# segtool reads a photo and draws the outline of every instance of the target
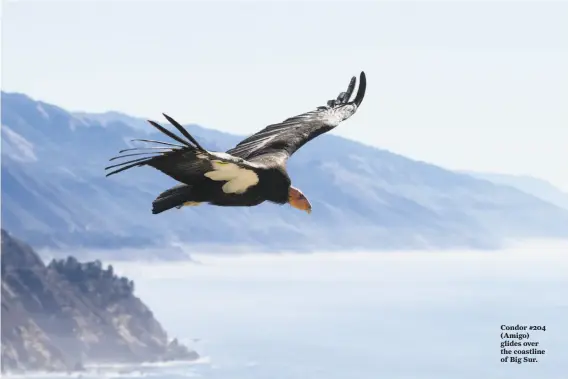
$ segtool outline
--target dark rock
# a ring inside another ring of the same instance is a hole
[[[165,355],[163,357],[163,361],[174,361],[187,359],[187,357],[194,359],[199,358],[199,355],[194,351],[190,350],[184,345],[178,342],[177,338],[174,338],[168,345]]]
[[[73,367],[73,371],[85,371],[85,369],[82,363],[81,362],[77,362]]]
[[[84,363],[121,362],[130,363],[165,360],[192,360],[198,358],[197,354],[175,340],[169,341],[167,334],[145,304],[134,295],[134,283],[127,278],[115,275],[111,266],[105,269],[100,261],[82,263],[73,257],[62,260],[53,260],[47,266],[31,248],[2,230],[2,371],[44,370],[67,371],[82,370]]]

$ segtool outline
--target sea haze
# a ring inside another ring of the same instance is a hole
[[[183,376],[219,379],[292,379],[303,377],[312,379],[377,378],[487,379],[508,377],[550,379],[565,379],[565,358],[568,354],[568,326],[565,321],[568,314],[568,261],[566,244],[535,242],[507,250],[492,252],[411,252],[378,254],[350,253],[255,255],[234,257],[205,254],[194,256],[201,263],[113,263],[117,271],[134,279],[137,293],[151,308],[166,328],[199,351],[205,360],[190,366],[170,366],[138,368],[132,375],[147,375],[165,379]],[[546,325],[546,332],[531,334],[547,352],[536,364],[500,364],[500,325],[517,324]]]
[[[136,366],[115,365],[90,367],[82,378],[149,377],[158,379],[191,378],[220,379],[343,379],[347,378],[368,379],[384,378],[395,379],[497,379],[509,377],[520,379],[565,379],[565,358],[568,354],[568,326],[565,319],[568,314],[568,245],[536,240],[511,249],[491,252],[455,251],[439,252],[345,253],[220,255],[204,253],[194,255],[194,262],[112,262],[116,272],[135,280],[135,294],[142,298],[165,328],[200,353],[203,359],[191,364],[177,362]],[[536,364],[500,364],[500,328],[502,324],[546,325],[546,332],[532,332],[532,337],[546,352]],[[35,376],[57,378],[57,374]]]

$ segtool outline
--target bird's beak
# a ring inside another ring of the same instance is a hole
[[[307,198],[303,194],[301,191],[291,186],[289,190],[289,196],[288,201],[291,206],[297,209],[311,213],[311,205]]]

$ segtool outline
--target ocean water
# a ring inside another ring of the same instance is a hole
[[[327,254],[223,256],[200,254],[193,255],[200,263],[112,263],[117,271],[135,280],[137,294],[149,305],[168,332],[197,350],[204,357],[194,364],[172,363],[131,367],[108,367],[90,371],[85,377],[126,377],[236,379],[481,379],[513,378],[568,379],[568,245],[541,242],[499,252],[442,252],[362,253]],[[501,325],[545,325],[546,331],[530,331],[530,340],[539,342],[539,348],[547,352],[537,357],[538,363],[501,363]]]

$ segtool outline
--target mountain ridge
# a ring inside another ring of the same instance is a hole
[[[156,195],[176,182],[154,170],[141,167],[106,179],[102,170],[118,151],[133,145],[129,140],[135,138],[163,138],[148,125],[148,132],[140,132],[141,119],[119,113],[105,112],[104,126],[99,115],[80,112],[69,113],[62,108],[22,96],[2,92],[2,166],[3,220],[10,229],[37,247],[82,247],[105,248],[165,246],[175,241],[195,245],[248,245],[270,251],[293,250],[363,249],[382,250],[417,248],[498,248],[508,238],[567,238],[568,231],[559,226],[568,224],[568,212],[539,198],[515,189],[475,178],[334,135],[323,135],[303,147],[289,161],[288,170],[295,186],[301,189],[313,204],[314,212],[308,216],[284,206],[265,204],[249,209],[220,208],[207,205],[166,212],[163,217],[150,215],[150,205]],[[244,137],[188,124],[188,129],[206,149],[224,151]],[[187,255],[170,251],[170,259],[184,259]]]
[[[517,175],[496,173],[492,173],[472,171],[461,171],[477,178],[487,180],[496,184],[509,186],[553,204],[565,209],[568,209],[568,193],[557,187],[548,181],[528,175]]]

